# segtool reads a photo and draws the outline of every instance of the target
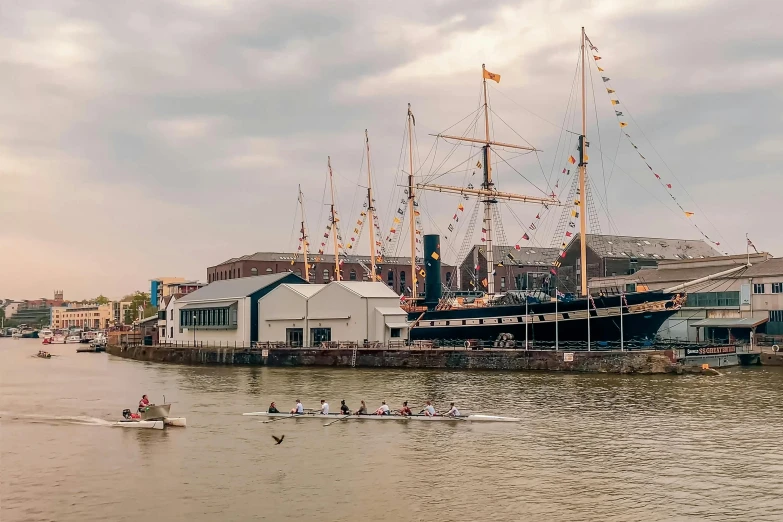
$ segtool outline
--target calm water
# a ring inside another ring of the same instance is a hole
[[[30,357],[41,348],[39,340],[0,339],[0,521],[136,521],[147,515],[154,520],[317,520],[321,521],[594,520],[783,520],[783,386],[783,372],[773,369],[731,369],[721,377],[631,377],[518,373],[197,367],[161,365],[124,360],[101,354],[76,354],[74,345],[51,347],[59,357],[47,360]],[[372,409],[385,399],[395,406],[405,399],[417,406],[430,397],[442,406],[454,399],[465,410],[503,413],[525,418],[521,424],[417,423],[339,423],[326,428],[316,420],[286,420],[268,424],[239,414],[264,409],[272,399],[288,409],[298,396],[309,408],[325,397],[335,409],[343,397],[353,408],[364,398]],[[163,394],[174,404],[172,414],[187,416],[188,429],[127,430],[105,426],[126,407],[133,407],[143,392],[159,403]],[[275,446],[270,435],[286,435],[283,445]]]

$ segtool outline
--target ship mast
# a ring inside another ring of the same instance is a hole
[[[410,167],[408,179],[408,200],[410,224],[410,250],[411,262],[411,296],[414,306],[417,296],[417,291],[418,275],[416,269],[416,257],[415,217],[414,182],[413,157],[412,128],[415,122],[410,103],[408,103],[408,121],[409,151]]]
[[[372,186],[370,160],[370,150],[368,132],[365,128],[367,155],[368,189],[368,216],[370,235],[371,276],[371,281],[376,281],[376,251],[374,229],[374,212]]]
[[[586,135],[585,85],[585,34],[584,27],[582,27],[581,50],[581,90],[582,98],[581,102],[582,108],[582,133],[579,139],[579,188],[580,228],[581,232],[580,251],[581,277],[581,296],[587,296],[588,292],[587,256],[586,241],[586,180],[587,156],[585,152],[586,143],[585,139]]]
[[[301,223],[301,239],[303,248],[305,281],[309,282],[309,271],[308,252],[307,248],[308,244],[307,241],[307,237],[305,225],[305,211],[303,203],[303,195],[301,189],[301,185],[299,185],[299,197],[298,199],[301,211],[302,218]]]
[[[484,209],[483,227],[486,231],[487,259],[487,292],[489,296],[494,295],[495,283],[492,273],[494,269],[493,235],[492,220],[492,206],[496,204],[499,198],[511,201],[532,202],[555,205],[561,205],[555,197],[537,197],[498,192],[494,187],[491,170],[491,146],[495,146],[530,151],[538,151],[536,148],[492,141],[490,137],[489,116],[487,89],[487,79],[493,79],[499,82],[499,76],[488,72],[482,63],[484,117],[485,123],[485,139],[480,139],[440,134],[436,135],[437,137],[482,144],[482,148],[484,180],[481,189],[470,189],[430,184],[417,184],[416,188],[464,195],[468,194],[483,197]]]
[[[331,203],[330,207],[332,227],[332,233],[334,245],[335,276],[335,281],[340,281],[341,279],[339,264],[339,251],[337,233],[337,222],[334,199],[333,175],[331,166],[330,157],[328,157],[329,176],[331,192]]]

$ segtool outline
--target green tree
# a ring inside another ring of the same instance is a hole
[[[126,310],[125,316],[123,319],[124,324],[131,324],[135,320],[155,314],[157,312],[157,308],[150,303],[150,298],[149,293],[138,291],[132,294],[123,297],[122,301],[131,303],[130,309]],[[144,316],[140,318],[139,310],[140,306],[143,310],[142,315]]]
[[[104,305],[109,303],[110,301],[109,299],[101,294],[97,297],[92,300],[94,302],[98,304],[99,305]]]

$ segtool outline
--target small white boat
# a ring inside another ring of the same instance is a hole
[[[39,333],[39,338],[44,339],[50,339],[54,337],[54,332],[50,329],[44,328],[46,329],[42,329]]]
[[[70,335],[65,338],[63,342],[66,343],[81,343],[81,336],[79,335]]]
[[[242,414],[245,416],[280,417],[293,417],[305,419],[319,419],[323,421],[338,420],[353,420],[394,421],[415,421],[440,422],[521,422],[520,418],[498,416],[494,415],[475,414],[465,415],[454,417],[438,415],[434,416],[428,416],[421,414],[416,414],[408,416],[396,415],[346,415],[335,413],[331,413],[327,415],[322,415],[318,413],[308,413],[293,415],[286,413],[251,412]]]
[[[148,420],[124,419],[114,423],[113,426],[127,428],[152,429],[157,429],[161,430],[164,429],[164,420],[154,420],[156,421]]]

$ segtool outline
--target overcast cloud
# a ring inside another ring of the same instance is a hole
[[[657,170],[674,183],[674,193],[695,215],[692,221],[720,243],[723,252],[744,253],[746,231],[760,250],[783,256],[783,236],[780,232],[781,164],[783,157],[783,2],[773,1],[641,0],[478,2],[466,0],[419,2],[285,2],[230,0],[133,1],[10,1],[0,7],[0,275],[0,298],[50,297],[53,289],[65,289],[66,298],[116,297],[147,286],[150,277],[171,276],[206,279],[206,268],[228,258],[258,251],[292,251],[297,244],[292,232],[298,183],[306,192],[309,227],[318,238],[327,154],[332,157],[342,215],[352,222],[359,207],[364,128],[370,132],[379,209],[386,230],[390,214],[407,104],[411,102],[417,121],[418,153],[423,160],[434,142],[430,134],[445,129],[476,109],[481,64],[503,76],[491,89],[494,110],[524,138],[539,148],[544,174],[532,156],[515,160],[514,167],[546,191],[544,176],[561,165],[555,154],[574,74],[582,24],[598,48],[620,98],[637,125],[628,128]],[[595,115],[590,114],[591,175],[612,217],[601,216],[602,230],[632,235],[699,238],[698,232],[673,210],[667,194],[622,141],[610,183],[604,188],[620,134],[604,93],[596,92],[605,165],[601,166]],[[446,229],[457,200],[431,194],[422,200],[425,232]],[[513,171],[497,169],[500,190],[527,190],[528,184]],[[507,240],[516,242],[523,231],[514,219],[505,224]],[[526,223],[537,213],[537,207],[516,206],[513,211]],[[521,141],[494,121],[498,140]]]

